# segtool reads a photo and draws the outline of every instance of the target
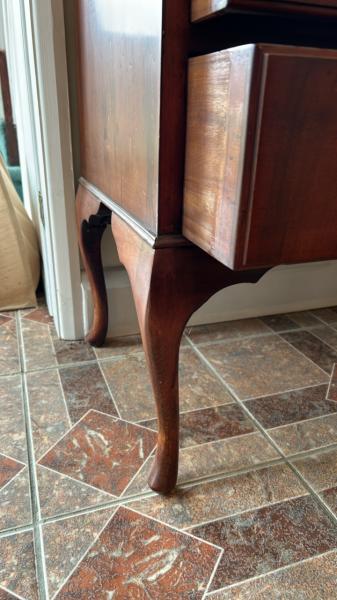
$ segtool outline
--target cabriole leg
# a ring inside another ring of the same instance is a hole
[[[110,221],[111,212],[102,204],[87,190],[80,185],[76,197],[76,205],[78,236],[79,244],[84,267],[88,278],[92,294],[94,315],[92,325],[85,339],[93,346],[98,346],[102,345],[105,339],[108,325],[108,310],[106,289],[101,254],[101,240],[106,226]]]
[[[256,281],[264,272],[236,273],[225,267],[195,246],[180,246],[154,249],[117,216],[112,215],[112,229],[121,262],[127,268],[135,302],[144,349],[149,369],[157,408],[158,424],[158,442],[154,465],[149,478],[149,486],[156,491],[168,494],[176,485],[178,466],[179,438],[179,400],[178,377],[179,348],[182,334],[187,321],[193,312],[198,308],[213,294],[220,289],[242,281]]]

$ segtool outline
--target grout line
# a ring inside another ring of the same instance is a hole
[[[50,600],[54,600],[58,594],[69,580],[80,564],[96,542],[97,542],[100,536],[104,530],[108,525],[115,515],[118,509],[117,507],[116,510],[112,513],[96,535],[94,539],[87,549],[83,552],[81,556],[74,566],[52,596]]]
[[[49,366],[40,366],[30,369],[26,369],[26,360],[25,362],[23,371],[29,373],[59,369],[65,369],[80,366],[92,365],[93,363],[102,362],[117,361],[123,358],[129,357],[131,355],[140,355],[144,354],[143,350],[142,349],[131,352],[133,354],[127,353],[118,354],[108,357],[99,357],[95,354],[94,358],[88,360],[65,363],[58,364],[56,361],[55,365]],[[246,339],[265,337],[287,333],[293,333],[301,331],[309,331],[321,327],[322,324],[327,325],[326,323],[320,321],[317,325],[306,327],[299,327],[295,329],[283,330],[279,332],[276,332],[272,330],[245,336],[234,337],[229,339],[225,337],[223,339],[206,342],[201,342],[196,344],[193,342],[188,334],[184,333],[184,337],[188,343],[191,341],[193,345],[200,346],[205,346],[214,345],[235,341],[242,341]],[[49,335],[52,342],[50,330]],[[187,346],[181,349],[186,349]],[[19,373],[20,371],[14,372]]]
[[[279,430],[288,427],[288,428],[294,425],[310,423],[310,422],[325,419],[331,416],[336,416],[337,412],[337,402],[336,405],[336,409],[334,412],[330,412],[322,415],[317,416],[299,420],[284,424],[275,426],[273,427],[265,427],[262,425],[266,430],[271,432],[273,433],[277,430]],[[336,438],[336,442],[332,442],[337,444],[337,440]],[[337,437],[337,433],[336,431],[336,435]]]
[[[330,379],[326,395],[326,400],[330,401],[334,401],[329,398],[331,386],[337,383],[333,381],[333,380],[335,372],[336,370],[336,376],[337,374],[337,363],[334,363],[334,365],[331,372]]]
[[[179,413],[180,416],[187,414],[189,414],[195,412],[199,412],[212,409],[216,410],[217,409],[235,405],[235,401],[233,399],[229,402],[227,402],[220,404],[214,404],[207,406],[203,406],[198,408],[194,408],[185,410],[180,410]],[[133,423],[138,424],[143,424],[144,422],[153,421],[157,421],[157,420],[156,416],[148,419],[141,419],[137,421],[132,421]],[[148,424],[146,427],[149,428]]]
[[[24,462],[5,453],[1,450],[0,452],[0,456],[4,456],[4,457],[9,459],[22,465],[22,467],[26,467],[28,463],[24,463]],[[21,403],[23,394],[22,393],[22,388],[21,391]],[[4,486],[0,488],[0,492],[2,490]],[[12,480],[18,473],[10,480],[11,482]],[[21,377],[20,378],[21,380]]]
[[[114,407],[119,418],[122,419],[121,414],[113,393],[106,377],[103,369],[100,364],[100,362],[98,359],[97,364],[98,362],[98,367],[101,373],[103,379],[107,387],[107,389],[110,395],[113,407]]]
[[[154,516],[143,513],[141,511],[128,506],[129,507],[119,507],[121,508],[125,508],[130,511],[143,517],[143,518],[151,520],[167,528],[171,529],[176,532],[180,535],[184,536],[185,535],[191,538],[209,546],[217,549],[221,551],[222,549],[221,547],[207,540],[201,538],[193,534],[188,531],[183,530],[169,523],[164,522]]]
[[[19,472],[18,472],[5,484],[0,488],[0,494],[11,484],[17,479],[19,475],[23,475],[25,470],[27,469],[28,474],[29,472],[28,465],[22,465],[22,467]]]
[[[314,332],[313,331],[312,334],[312,335],[322,343],[329,347],[329,348],[335,352],[336,352],[337,349],[324,339],[322,338]],[[331,332],[336,334],[336,338],[337,336],[337,331],[332,328],[328,325],[326,325],[327,328],[331,330]],[[310,332],[307,333],[312,333]],[[321,329],[320,327],[319,329]]]
[[[282,337],[281,333],[278,337],[282,340],[290,347],[303,357],[304,357],[309,361],[317,368],[320,369],[329,379],[329,373],[326,371],[305,354],[289,341]],[[309,333],[311,333],[306,330],[304,330],[304,332]],[[321,339],[320,341],[323,343]],[[328,384],[328,380],[326,383]],[[317,336],[316,339],[318,339]]]
[[[269,326],[265,324],[269,330],[253,334],[241,335],[230,337],[226,337],[226,332],[224,332],[224,337],[213,340],[202,342],[195,342],[188,333],[185,335],[186,339],[191,340],[194,345],[198,346],[203,347],[211,345],[218,345],[220,344],[247,340],[248,339],[264,337],[268,337],[285,333],[292,333],[320,328],[322,325],[321,321],[316,324],[311,326],[301,326],[293,328],[287,329],[283,329],[279,331],[275,331]]]
[[[12,590],[9,589],[2,585],[0,585],[0,591],[3,590],[7,592],[15,598],[19,599],[20,600],[27,600],[22,596],[18,595],[17,593]]]
[[[335,524],[337,524],[337,516],[332,511],[324,502],[319,495],[296,468],[292,464],[289,456],[287,457],[282,450],[266,430],[265,430],[254,416],[231,388],[213,366],[202,353],[201,351],[194,347],[195,350],[206,364],[208,364],[214,373],[223,384],[230,391],[232,395],[250,418],[252,419],[256,426],[262,434],[284,460],[288,466],[300,480],[304,486],[315,498],[321,507],[333,522]],[[191,343],[191,344],[193,348],[193,343]],[[317,449],[315,449],[316,453]]]
[[[304,558],[298,561],[292,562],[286,565],[280,567],[252,577],[243,580],[218,589],[216,590],[212,590],[206,597],[212,599],[212,597],[220,592],[224,591],[225,592],[231,589],[234,589],[243,585],[249,583],[253,582],[257,580],[262,580],[270,576],[289,569],[296,566],[306,563],[321,557],[327,556],[330,554],[336,553],[336,549],[330,549],[325,552],[319,553],[309,557]]]
[[[315,309],[310,309],[308,312],[322,323],[325,325],[327,325],[329,324],[325,321],[319,316],[313,313],[314,310],[320,310],[331,309],[331,307],[321,307],[323,308]],[[337,324],[337,319],[336,317],[336,321],[330,321],[330,323]]]
[[[15,526],[11,528],[6,529],[0,532],[0,539],[17,535],[28,532],[33,532],[33,527],[32,523],[28,524],[19,526]]]
[[[84,413],[80,419],[71,426],[66,432],[62,434],[62,436],[47,449],[38,460],[37,463],[40,464],[41,460],[46,457],[46,456],[50,451],[54,449],[57,444],[63,439],[90,413],[92,409],[90,409]]]
[[[96,492],[96,493],[100,493],[103,495],[109,496],[114,499],[118,498],[115,495],[95,487],[92,485],[80,480],[76,479],[73,477],[67,474],[60,471],[58,471],[47,466],[46,465],[38,464],[38,467],[46,470],[61,478],[64,478],[69,480],[77,484],[88,488]]]
[[[215,523],[215,522],[224,521],[252,512],[256,512],[264,508],[268,508],[280,504],[284,504],[289,501],[301,498],[310,497],[309,493],[303,489],[303,493],[288,496],[282,499],[272,501],[268,501],[261,504],[255,505],[236,512],[224,514],[215,518],[211,518],[183,528],[184,531],[188,531],[192,529]],[[288,466],[284,463],[280,464],[284,466]]]
[[[209,589],[212,583],[220,563],[223,557],[224,553],[224,549],[221,549],[221,551],[219,554],[219,556],[215,563],[213,570],[210,577],[204,593],[202,597],[202,600],[205,600],[207,596],[208,592]]]
[[[149,454],[142,465],[141,465],[137,471],[131,479],[125,488],[120,497],[122,498],[126,498],[129,496],[125,496],[126,492],[127,492],[128,488],[130,488],[132,483],[134,482],[147,463],[150,462],[151,458],[153,458],[156,450],[156,445]]]
[[[307,390],[312,388],[323,387],[328,387],[328,383],[323,381],[322,382],[309,385],[305,386],[290,388],[283,391],[283,390],[279,392],[274,392],[270,394],[263,394],[259,396],[251,396],[241,399],[242,402],[247,402],[255,400],[259,400],[262,399],[281,395],[302,390]]]
[[[62,382],[59,369],[58,371],[57,369],[57,377],[59,384],[61,392],[61,396],[63,400],[64,406],[68,421],[69,427],[73,426],[72,425],[72,422],[70,416],[68,407],[66,399]]]
[[[25,420],[29,475],[30,483],[31,507],[33,523],[34,539],[35,558],[37,581],[39,592],[40,600],[47,600],[48,596],[45,560],[43,546],[43,540],[41,528],[39,522],[41,517],[36,469],[34,454],[34,446],[30,415],[29,399],[28,395],[26,374],[22,373],[23,408]],[[23,342],[21,325],[17,314],[18,331],[22,344]]]
[[[93,512],[96,512],[104,508],[112,508],[117,505],[127,505],[137,501],[158,498],[160,495],[150,490],[139,492],[133,495],[116,498],[108,502],[89,507],[82,508],[66,513],[62,513],[49,517],[42,517],[41,522],[45,524],[51,522],[55,522],[70,517]],[[273,461],[263,463],[232,472],[222,472],[209,476],[205,476],[202,478],[197,478],[194,480],[188,480],[179,484],[179,490],[185,489],[189,489],[203,483],[211,483],[220,480],[247,473],[254,472],[258,470],[279,464],[284,464],[284,460],[278,458]]]

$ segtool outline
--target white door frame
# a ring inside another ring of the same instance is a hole
[[[58,333],[63,339],[77,339],[83,336],[81,276],[76,229],[74,181],[72,155],[63,5],[62,0],[3,0],[3,7],[6,47],[11,81],[14,110],[18,127],[18,141],[22,171],[25,205],[39,231],[44,264],[44,277],[48,307],[53,315]]]

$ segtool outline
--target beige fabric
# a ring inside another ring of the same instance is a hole
[[[40,273],[40,256],[37,236],[34,226],[30,220],[22,204],[0,155],[0,311],[28,307],[36,305],[35,291],[39,281]]]

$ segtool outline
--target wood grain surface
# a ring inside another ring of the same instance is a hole
[[[335,152],[337,136],[337,51],[282,46],[250,45],[191,59],[190,64],[184,219],[183,231],[185,236],[231,268],[254,268],[285,263],[332,259],[337,258],[337,240],[335,230],[337,219],[337,171],[335,167]]]

